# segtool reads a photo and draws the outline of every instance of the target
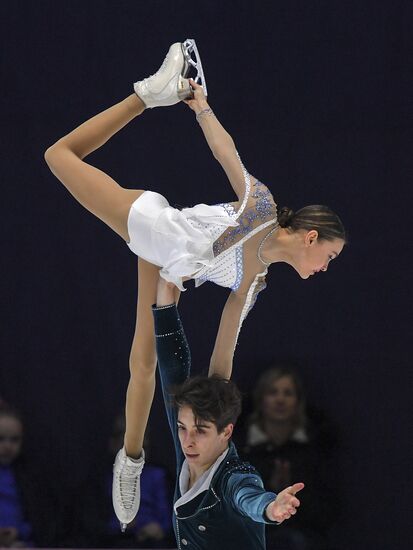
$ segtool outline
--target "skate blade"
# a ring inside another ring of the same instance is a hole
[[[181,43],[181,48],[184,60],[184,65],[181,72],[181,76],[184,78],[187,78],[190,71],[191,67],[188,61],[188,56],[186,52],[186,50],[184,46],[184,43]]]
[[[191,67],[197,71],[196,77],[192,79],[197,83],[199,83],[202,85],[205,96],[207,96],[207,90],[206,81],[204,73],[200,56],[194,39],[186,39],[182,46],[185,59],[188,65],[188,73]],[[191,55],[192,53],[196,56],[194,60]]]

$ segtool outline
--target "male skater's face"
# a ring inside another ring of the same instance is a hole
[[[198,419],[197,425],[192,409],[188,406],[184,406],[179,409],[177,422],[178,426],[178,432],[182,450],[190,466],[207,470],[226,449],[233,430],[233,423],[226,426],[222,432],[218,433],[216,425],[214,423]]]

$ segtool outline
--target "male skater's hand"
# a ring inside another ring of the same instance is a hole
[[[288,487],[279,493],[274,501],[269,504],[266,509],[266,514],[268,519],[281,523],[285,520],[296,514],[297,509],[301,503],[295,495],[298,492],[304,488],[304,483],[297,483]]]

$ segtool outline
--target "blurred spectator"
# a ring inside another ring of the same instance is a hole
[[[121,533],[119,522],[114,513],[112,503],[112,471],[114,459],[117,452],[122,445],[125,428],[124,416],[120,415],[115,420],[108,444],[107,458],[100,466],[96,465],[87,482],[87,487],[79,508],[79,524],[78,529],[80,537],[76,542],[78,546],[109,548],[159,548],[174,547],[171,519],[172,515],[171,504],[172,500],[170,484],[165,468],[150,464],[150,441],[146,434],[144,443],[146,462],[141,478],[141,500],[139,512],[134,522],[128,526],[126,533]]]
[[[46,497],[46,487],[38,482],[38,477],[34,472],[30,472],[22,454],[23,434],[23,424],[19,413],[2,401],[0,405],[0,547],[24,547],[38,545],[52,545],[52,532],[53,521],[50,513],[52,508]]]
[[[301,496],[301,505],[296,516],[280,526],[267,526],[267,548],[281,550],[323,550],[328,548],[327,533],[332,522],[336,519],[338,506],[336,485],[333,474],[335,438],[325,425],[320,415],[316,416],[308,414],[302,382],[297,373],[287,365],[265,371],[254,389],[254,410],[249,419],[245,443],[241,453],[245,459],[249,460],[261,473],[266,489],[278,492],[291,484],[293,480],[302,481],[306,484]]]

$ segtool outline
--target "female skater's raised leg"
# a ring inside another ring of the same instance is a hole
[[[148,107],[166,106],[175,104],[191,95],[190,83],[185,77],[189,69],[187,49],[180,43],[176,43],[171,46],[161,67],[155,74],[134,84],[135,93],[113,106],[93,117],[59,140],[46,151],[45,158],[51,170],[77,200],[87,209],[103,221],[124,239],[128,241],[127,221],[131,204],[141,195],[143,191],[122,189],[110,176],[83,161],[87,155],[99,148],[116,133]]]
[[[87,155],[100,147],[129,122],[144,111],[145,106],[141,99],[134,93],[127,98],[90,119],[51,146],[45,153],[45,158],[51,170],[77,200],[81,204],[110,227],[126,241],[128,241],[127,220],[131,204],[144,192],[141,190],[129,190],[123,188],[109,176],[102,171],[90,165],[83,160]]]

